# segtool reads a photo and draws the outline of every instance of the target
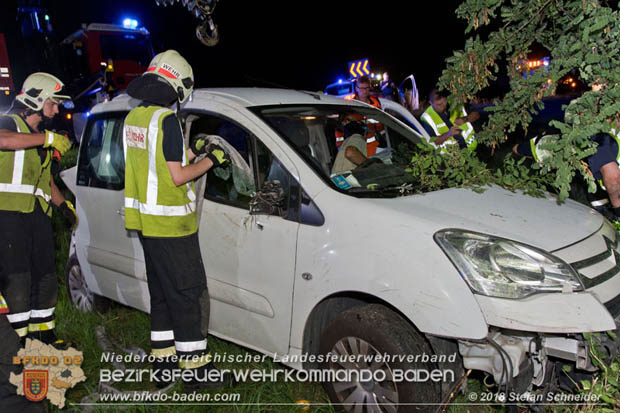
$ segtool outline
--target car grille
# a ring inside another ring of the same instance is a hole
[[[620,294],[613,299],[604,304],[606,305],[605,306],[613,318],[616,319],[620,316]]]
[[[581,274],[582,281],[586,289],[599,285],[615,276],[620,270],[620,255],[617,250],[617,239],[612,240],[603,234],[602,236],[607,247],[603,252],[589,258],[570,263],[575,270]],[[580,270],[594,266],[609,259],[613,254],[615,265],[603,272],[593,278],[583,275]]]
[[[608,309],[614,318],[620,314],[620,254],[616,230],[611,224],[605,222],[598,231],[587,238],[569,246],[553,252],[553,254],[565,260],[577,271],[585,288],[594,294]]]

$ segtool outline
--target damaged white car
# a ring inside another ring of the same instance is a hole
[[[251,88],[197,90],[179,113],[187,140],[202,134],[216,135],[234,160],[232,168],[209,171],[200,184],[200,240],[211,299],[210,334],[272,356],[295,368],[338,371],[352,369],[374,372],[370,377],[324,383],[333,402],[352,412],[407,411],[416,403],[441,403],[469,368],[487,373],[497,383],[515,391],[539,391],[558,384],[558,371],[566,364],[583,375],[595,371],[583,333],[616,330],[616,319],[620,314],[620,273],[616,230],[600,214],[571,200],[559,205],[554,198],[536,198],[491,187],[480,194],[468,189],[449,189],[423,194],[411,194],[406,189],[411,180],[400,152],[424,140],[418,133],[386,113],[364,104],[307,92]],[[66,279],[74,305],[88,310],[103,297],[149,312],[149,297],[142,249],[136,235],[124,229],[122,126],[126,115],[138,102],[124,95],[94,107],[81,140],[78,165],[63,173],[63,179],[76,196],[80,223],[74,235]],[[357,138],[380,141],[376,153],[356,169],[334,170],[338,154],[335,135],[345,133],[347,117],[371,126],[377,135],[357,134]],[[598,339],[610,358],[618,354],[618,343],[603,333]],[[438,381],[420,373],[440,371]]]

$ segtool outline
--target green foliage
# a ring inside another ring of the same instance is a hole
[[[582,393],[595,395],[599,405],[596,406],[596,411],[601,412],[616,412],[620,407],[620,360],[617,358],[609,363],[605,363],[605,355],[607,352],[601,348],[599,339],[600,333],[585,333],[584,336],[588,342],[589,346],[590,355],[594,365],[599,368],[600,374],[595,377],[592,381],[582,380],[580,384],[580,389]],[[611,331],[607,333],[611,338],[615,338],[615,333]],[[588,406],[583,406],[585,411]]]
[[[510,80],[510,90],[496,107],[490,108],[489,120],[476,135],[479,143],[495,147],[506,141],[507,134],[516,130],[520,126],[526,130],[534,114],[543,107],[542,99],[553,94],[558,80],[575,68],[588,85],[598,84],[602,86],[601,91],[589,91],[568,105],[565,122],[555,122],[554,126],[560,130],[557,143],[549,148],[554,155],[545,159],[539,173],[555,175],[552,181],[562,200],[568,196],[571,181],[576,174],[582,174],[589,183],[589,191],[595,190],[592,179],[581,166],[581,160],[593,152],[593,146],[587,138],[597,133],[609,131],[620,118],[620,44],[620,15],[617,8],[608,7],[605,2],[594,0],[464,0],[456,11],[458,17],[468,21],[466,32],[470,37],[466,41],[464,49],[457,51],[446,60],[447,66],[439,79],[439,86],[452,94],[451,99],[461,102],[470,100],[495,80],[501,65],[505,66]],[[534,43],[544,46],[551,52],[551,63],[548,72],[542,67],[526,79],[522,76],[523,64]],[[520,170],[525,165],[516,165]]]
[[[549,175],[541,174],[538,169],[523,166],[524,163],[530,163],[524,158],[517,161],[510,155],[506,156],[499,168],[493,171],[473,153],[467,150],[459,150],[456,144],[448,146],[446,153],[441,153],[439,149],[427,144],[418,144],[416,152],[408,151],[403,147],[399,148],[401,153],[405,153],[410,161],[407,169],[412,175],[414,190],[419,193],[430,192],[449,187],[471,187],[477,191],[482,191],[484,186],[495,184],[510,190],[520,190],[530,195],[539,196],[546,190],[551,182]]]

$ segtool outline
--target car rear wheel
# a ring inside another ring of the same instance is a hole
[[[349,412],[387,412],[434,411],[441,400],[441,389],[439,384],[430,380],[419,382],[405,379],[400,381],[397,375],[408,370],[425,370],[429,372],[438,368],[434,362],[411,361],[401,360],[398,356],[432,356],[432,351],[426,339],[418,332],[400,315],[382,305],[372,304],[350,309],[337,316],[322,333],[320,343],[320,353],[324,355],[331,353],[329,359],[320,367],[324,369],[370,371],[372,376],[352,375],[352,381],[342,380],[345,376],[343,371],[336,375],[337,381],[324,383],[327,393],[336,407]]]
[[[108,311],[111,304],[110,300],[95,294],[90,290],[83,276],[79,262],[76,256],[72,254],[67,263],[65,277],[65,281],[69,298],[74,307],[83,312],[89,312],[96,311],[100,313]]]

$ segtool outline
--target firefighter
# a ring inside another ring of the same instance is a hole
[[[620,222],[620,134],[613,129],[608,133],[601,133],[593,136],[589,139],[597,144],[595,153],[587,157],[583,163],[584,169],[596,180],[597,186],[595,193],[586,192],[586,196],[592,208],[596,210],[614,222]],[[523,156],[532,157],[537,163],[541,163],[544,159],[552,155],[552,153],[544,149],[545,144],[554,143],[556,136],[549,136],[535,137],[526,142],[514,145],[511,151],[517,156]]]
[[[182,130],[177,115],[169,108],[176,103],[177,107],[187,100],[193,89],[194,79],[192,68],[178,52],[169,50],[155,56],[144,74],[130,83],[127,94],[143,102],[127,115],[123,129],[126,164],[125,175],[125,229],[137,231],[143,247],[151,305],[151,333],[152,355],[159,359],[153,366],[157,369],[176,369],[176,359],[181,369],[191,369],[193,379],[184,383],[185,391],[208,387],[223,387],[231,382],[229,378],[220,376],[218,380],[200,382],[206,375],[218,371],[213,364],[206,338],[209,314],[205,272],[197,236],[196,197],[193,180],[212,168],[230,161],[226,154],[220,147],[213,147],[205,158],[189,164],[196,156],[208,151],[204,141],[196,143],[192,148],[185,149]]]
[[[15,332],[7,318],[8,308],[6,301],[0,292],[0,336],[3,340],[0,349],[0,412],[9,412],[42,413],[48,411],[46,401],[36,402],[31,402],[24,397],[16,394],[16,387],[9,382],[10,373],[20,374],[21,366],[13,364],[13,357],[16,356],[20,348],[20,338]]]
[[[453,108],[448,109],[447,97],[436,89],[433,89],[429,95],[430,106],[426,109],[422,115],[422,119],[425,128],[431,137],[431,141],[443,151],[448,145],[457,144],[460,149],[467,148],[472,151],[476,150],[477,144],[474,135],[474,129],[471,123],[475,121],[479,118],[479,114],[475,112],[468,114],[463,106],[459,105]]]
[[[72,145],[66,137],[44,129],[58,112],[58,105],[69,98],[63,91],[63,82],[48,73],[34,73],[27,78],[9,113],[0,117],[0,289],[4,292],[10,311],[7,318],[23,342],[27,336],[60,347],[65,345],[56,337],[54,314],[57,298],[58,285],[54,262],[54,241],[51,224],[51,204],[56,205],[73,225],[77,220],[74,208],[63,196],[55,185],[50,171],[53,148],[64,154]]]

